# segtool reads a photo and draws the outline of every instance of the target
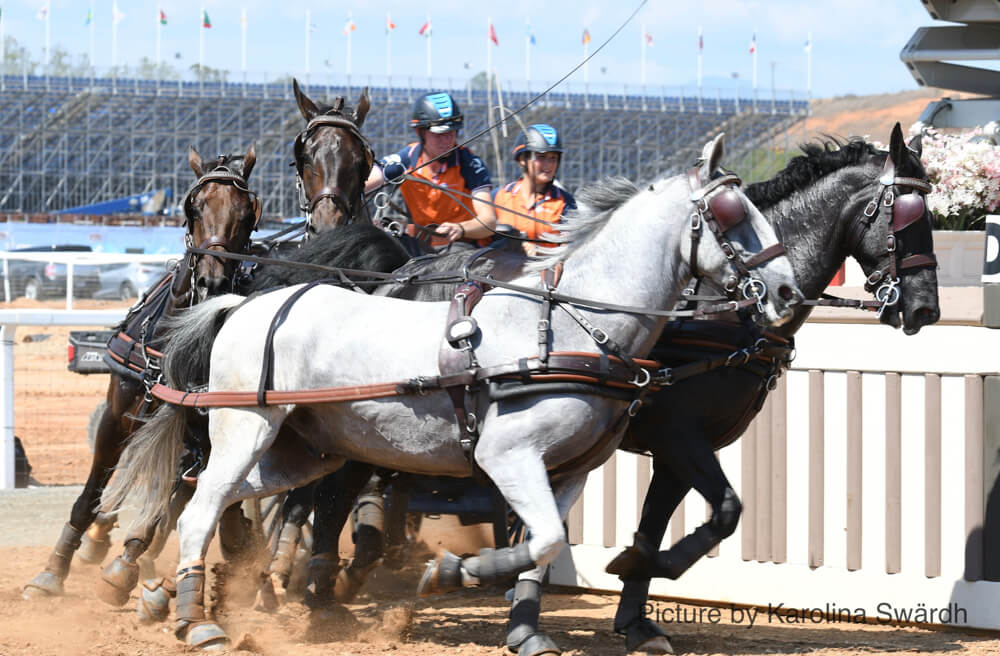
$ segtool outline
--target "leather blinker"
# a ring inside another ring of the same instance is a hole
[[[723,231],[727,231],[740,223],[745,219],[746,211],[738,193],[730,187],[711,196],[708,201],[708,207],[719,226]]]
[[[898,232],[923,217],[926,209],[925,201],[924,197],[915,192],[903,194],[895,197],[892,210],[893,231]]]

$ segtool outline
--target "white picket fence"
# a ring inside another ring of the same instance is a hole
[[[996,559],[997,554],[983,554],[986,481],[994,467],[996,435],[984,435],[984,379],[1000,371],[1000,333],[976,326],[935,325],[909,338],[884,326],[809,323],[796,335],[797,359],[743,438],[720,452],[722,466],[744,503],[744,514],[735,534],[676,581],[658,580],[651,587],[652,594],[741,605],[806,609],[817,622],[861,615],[877,620],[907,614],[912,621],[1000,629],[1000,583],[983,581],[984,557]],[[631,541],[651,471],[648,458],[621,453],[590,475],[581,501],[572,509],[568,524],[572,548],[558,559],[550,576],[553,583],[609,590],[621,589],[619,580],[603,571],[609,560]],[[693,491],[672,517],[663,549],[706,520],[707,506]]]

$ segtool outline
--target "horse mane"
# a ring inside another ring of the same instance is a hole
[[[355,107],[346,103],[344,96],[338,96],[334,99],[333,104],[327,104],[320,101],[314,101],[318,110],[317,116],[326,115],[339,116],[348,120],[354,123],[354,115]]]
[[[529,269],[534,271],[546,269],[564,260],[586,243],[601,229],[613,213],[638,193],[638,186],[623,176],[612,176],[582,188],[577,194],[578,208],[574,211],[567,212],[559,226],[559,230],[556,234],[546,236],[549,240],[560,243],[550,247],[539,248],[540,259],[530,265]]]
[[[813,184],[824,176],[848,166],[855,165],[880,152],[874,145],[858,137],[852,137],[845,142],[835,137],[828,137],[822,140],[801,144],[800,148],[804,154],[791,159],[783,170],[769,180],[747,185],[744,189],[745,195],[761,210],[767,209],[793,194]]]
[[[299,262],[351,269],[379,272],[391,272],[407,262],[408,256],[397,240],[370,223],[363,221],[345,225],[318,233],[287,257],[290,262]],[[287,267],[275,262],[266,264],[254,278],[246,293],[251,293],[308,282],[321,278],[337,278],[335,273],[323,273],[292,265]],[[356,277],[357,281],[373,280],[365,277]]]

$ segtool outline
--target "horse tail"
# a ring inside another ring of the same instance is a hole
[[[157,410],[146,424],[132,434],[112,482],[102,496],[102,509],[114,509],[128,505],[136,507],[135,526],[148,526],[166,513],[177,477],[177,467],[182,455],[184,438],[187,430],[188,416],[184,408],[165,404]],[[176,389],[188,389],[189,385],[207,382],[211,346],[229,311],[246,300],[239,295],[227,295],[213,298],[163,319],[158,327],[158,340],[164,353],[163,368],[168,384]]]
[[[164,353],[163,372],[169,385],[175,389],[185,389],[208,382],[210,356],[215,337],[231,311],[246,300],[243,296],[231,294],[212,298],[163,319],[161,326],[165,338],[162,347]]]
[[[164,404],[154,414],[149,421],[132,434],[111,482],[102,495],[101,510],[106,513],[127,506],[135,506],[137,511],[134,522],[135,526],[149,526],[165,514],[177,477],[177,466],[181,458],[187,417],[183,409]]]

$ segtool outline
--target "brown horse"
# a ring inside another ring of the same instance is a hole
[[[332,105],[318,105],[303,92],[297,81],[293,79],[293,89],[299,110],[307,122],[306,128],[294,139],[294,151],[300,209],[306,213],[308,234],[314,234],[336,226],[351,222],[359,216],[364,206],[364,184],[374,164],[374,153],[366,138],[360,132],[370,107],[367,87],[362,91],[355,108],[345,106],[343,97],[336,98]]]
[[[154,409],[146,394],[143,374],[155,374],[158,342],[155,326],[158,319],[180,308],[193,305],[210,296],[232,291],[239,267],[236,260],[188,252],[130,311],[114,339],[122,348],[108,350],[125,355],[108,361],[112,371],[107,394],[107,403],[97,429],[92,465],[88,479],[50,556],[45,569],[24,587],[25,598],[61,595],[72,557],[80,545],[83,534],[94,521],[101,495],[119,461],[127,439],[137,427],[137,418],[148,414]],[[197,180],[184,201],[186,224],[186,247],[237,253],[246,252],[260,216],[260,200],[246,185],[256,160],[255,149],[252,145],[245,155],[227,155],[206,163],[192,146],[189,153],[189,162]],[[127,547],[124,563],[139,572]],[[102,541],[106,552],[106,531]]]

